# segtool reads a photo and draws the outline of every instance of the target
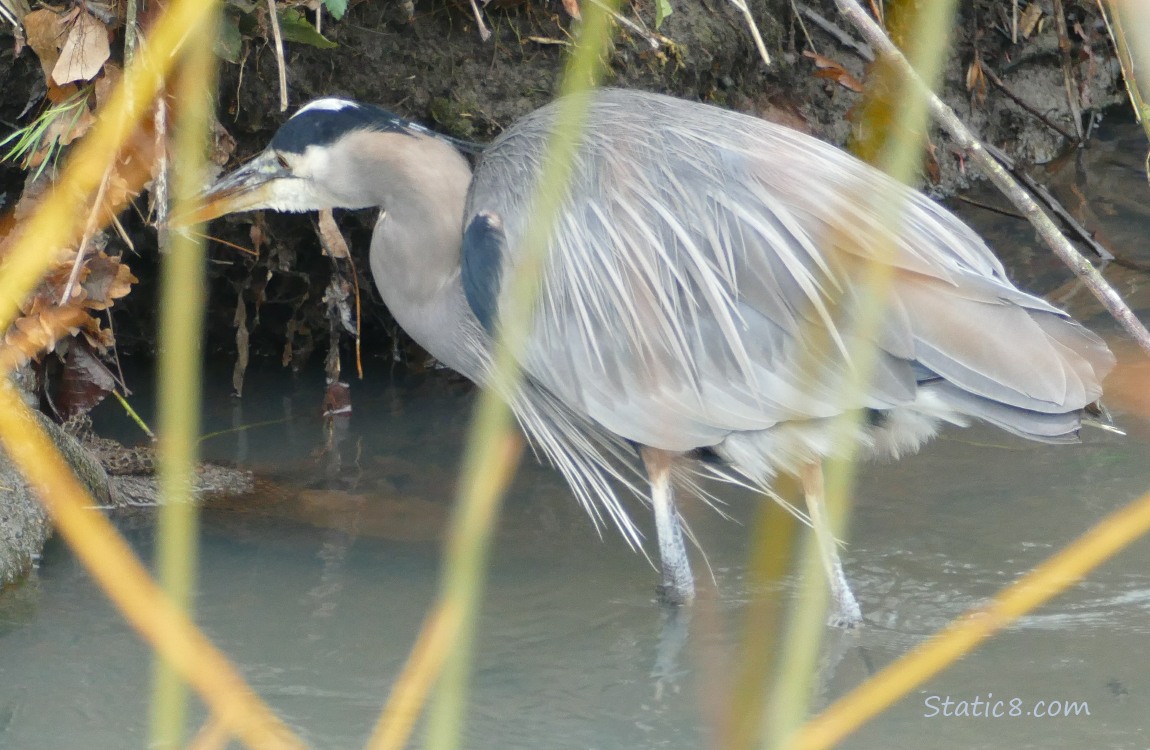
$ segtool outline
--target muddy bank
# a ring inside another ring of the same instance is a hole
[[[290,44],[286,57],[291,109],[318,96],[337,95],[379,103],[457,137],[484,141],[554,96],[572,24],[560,10],[535,4],[486,10],[493,37],[483,43],[464,5],[419,4],[410,19],[394,4],[366,3],[355,7],[344,21],[323,28],[339,48],[324,50]],[[861,99],[837,65],[855,81],[866,82],[869,49],[837,15],[832,2],[794,4],[786,0],[761,0],[750,4],[773,62],[768,68],[759,57],[742,15],[726,2],[673,2],[674,11],[655,33],[652,7],[644,4],[627,9],[627,19],[650,30],[650,38],[621,26],[604,84],[654,90],[781,120],[841,145],[851,130],[847,114]],[[1032,3],[1044,11],[1012,41],[1010,20],[1001,2],[961,3],[943,89],[944,98],[978,134],[1025,162],[1043,162],[1053,158],[1075,132],[1050,2]],[[254,47],[243,65],[223,66],[220,119],[240,141],[240,155],[259,148],[286,115],[279,113],[276,60],[269,46]],[[1105,30],[1093,3],[1067,3],[1071,68],[1079,108],[1088,115],[1123,98]],[[934,192],[949,194],[969,183],[961,168],[961,154],[950,153],[945,135],[931,134],[941,175],[925,177]],[[795,7],[809,12],[796,17]]]
[[[41,424],[58,450],[97,505],[123,514],[158,505],[159,494],[153,447],[129,447],[94,435],[83,425],[70,424],[65,428],[40,415]],[[51,520],[34,490],[4,452],[0,449],[0,591],[24,580],[36,564],[44,545],[53,533]],[[197,470],[194,489],[199,499],[206,501],[250,492],[254,484],[253,474],[245,470],[204,463]]]
[[[47,513],[23,477],[4,452],[0,450],[0,591],[23,579],[32,569],[52,532],[52,526]],[[78,441],[45,417],[41,422],[59,451],[73,468],[77,476],[97,501],[106,504],[110,498],[108,477],[91,453],[83,448]]]

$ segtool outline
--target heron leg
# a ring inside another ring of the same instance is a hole
[[[821,463],[812,463],[803,467],[800,473],[805,499],[820,555],[829,583],[834,610],[827,623],[837,627],[852,628],[862,623],[861,610],[848,584],[836,547],[837,543],[826,514],[824,482]]]
[[[687,604],[693,600],[695,593],[693,577],[685,544],[681,518],[675,504],[671,468],[674,454],[649,447],[642,447],[641,453],[649,479],[659,547],[662,581],[659,591],[663,602],[672,605]]]

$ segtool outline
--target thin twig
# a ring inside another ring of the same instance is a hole
[[[256,250],[250,249],[222,238],[205,233],[186,230],[191,232],[194,236],[209,240],[214,244],[221,244],[248,255],[258,258],[259,254]]]
[[[116,371],[113,375],[117,385],[122,393],[116,395],[127,396],[133,394],[126,384],[126,380],[119,355],[118,343],[114,343],[110,348],[112,357]],[[107,308],[104,312],[109,333],[113,342],[118,342],[114,325],[114,316],[112,315],[111,308]]]
[[[1102,276],[1071,244],[1029,194],[1014,181],[1004,167],[992,157],[951,109],[926,86],[899,50],[858,4],[857,0],[835,0],[840,12],[851,21],[872,46],[891,61],[909,81],[925,93],[934,117],[951,136],[959,147],[966,150],[992,181],[1021,212],[1026,215],[1048,246],[1080,277],[1095,296],[1146,352],[1150,355],[1150,333]]]
[[[762,60],[768,66],[772,65],[770,57],[753,16],[745,0],[729,0],[743,15],[745,19]]]
[[[589,0],[594,4],[608,13],[615,22],[625,27],[634,34],[642,37],[653,50],[670,44],[670,39],[658,33],[651,32],[612,8],[600,0]]]
[[[161,231],[161,240],[168,230],[169,208],[170,161],[168,154],[167,122],[168,118],[167,99],[161,95],[155,101],[153,113],[153,125],[157,163],[151,193],[151,200],[154,223]],[[161,251],[168,246],[165,241],[160,241]]]
[[[1026,217],[1022,214],[1017,212],[1008,210],[1001,207],[960,194],[953,198],[958,201],[983,210],[1010,218],[1026,221]]]
[[[470,6],[473,12],[474,18],[476,22],[481,41],[486,42],[491,37],[491,32],[485,23],[483,19],[478,6],[475,0],[470,0]]]
[[[138,5],[137,0],[127,0],[125,11],[124,46],[124,62],[125,66],[130,64],[135,54],[138,43],[139,36],[138,15]]]
[[[1000,90],[1020,107],[1038,119],[1048,127],[1058,133],[1070,143],[1081,142],[1082,138],[1078,138],[1051,120],[1045,115],[1024,100],[1008,87],[1003,80],[984,64],[981,69],[986,75]]]
[[[288,94],[283,40],[279,22],[275,0],[267,0],[268,5],[269,19],[273,34],[275,52],[277,63],[280,99],[280,112],[286,111],[288,107]]]
[[[798,6],[795,0],[791,0],[790,4],[793,15],[797,21],[805,39],[806,43],[812,52],[819,54],[818,50],[810,33],[803,19],[803,15]]]
[[[158,441],[157,436],[121,393],[113,390],[112,394],[118,401],[125,412],[131,419],[146,435],[153,443]],[[121,382],[121,387],[127,392],[126,388]],[[121,378],[123,377],[121,372]]]
[[[1113,254],[1106,248],[1095,240],[1092,233],[1082,226],[1065,206],[1051,194],[1047,188],[1027,174],[1006,154],[992,144],[983,144],[988,152],[1012,173],[1053,212],[1084,242],[1103,260],[1108,261],[1115,259]]]
[[[869,0],[869,2],[873,16],[881,27],[885,29],[885,17],[882,2],[876,2],[876,0]]]
[[[134,243],[126,231],[118,217],[119,216],[111,216],[111,223],[117,234],[128,250],[133,253],[136,253],[136,249]]]
[[[59,306],[66,304],[71,295],[77,281],[90,241],[96,231],[99,217],[112,171],[116,163],[114,159],[108,165],[96,193],[94,202],[89,212],[87,224],[77,251],[76,257],[67,282],[59,300]]]
[[[1068,35],[1068,30],[1062,0],[1053,0],[1054,20],[1059,43],[1066,94],[1077,137],[1077,143],[1081,144],[1084,140],[1081,105],[1078,86],[1071,58],[1071,48]]]
[[[835,38],[842,46],[852,49],[863,59],[868,62],[873,62],[875,56],[873,51],[869,45],[858,41],[847,32],[836,25],[817,11],[805,4],[799,3],[800,12],[826,33]]]

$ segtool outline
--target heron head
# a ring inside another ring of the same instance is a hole
[[[327,98],[313,101],[300,109],[277,131],[267,148],[240,168],[224,176],[202,194],[193,220],[205,221],[230,213],[262,209],[290,212],[300,212],[330,208],[365,208],[381,204],[372,189],[376,177],[363,167],[369,160],[363,150],[372,148],[372,136],[379,134],[418,137],[431,134],[428,130],[377,107],[341,99]]]

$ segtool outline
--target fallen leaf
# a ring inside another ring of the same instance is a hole
[[[111,62],[107,62],[103,67],[103,75],[95,81],[94,86],[96,101],[96,110],[101,111],[110,98],[114,90],[122,75],[122,70],[120,66]]]
[[[222,168],[229,163],[236,149],[237,144],[235,138],[216,120],[212,121],[212,145],[208,160]]]
[[[103,351],[110,350],[115,344],[115,339],[110,329],[100,327],[99,321],[95,317],[90,317],[81,332],[88,344],[94,349],[98,351]]]
[[[12,368],[22,365],[53,347],[58,340],[77,333],[91,317],[87,311],[75,306],[50,307],[33,316],[27,316],[17,319],[4,337],[4,346],[0,348],[0,368]]]
[[[242,396],[244,378],[249,361],[250,349],[250,334],[247,322],[247,307],[244,297],[245,286],[237,289],[237,303],[232,325],[236,328],[236,345],[237,353],[232,378],[233,395],[238,397]]]
[[[52,403],[60,417],[65,420],[77,414],[86,414],[115,389],[116,383],[115,378],[108,368],[96,355],[83,339],[70,339],[65,343],[66,349],[63,359],[63,366],[58,385],[52,398]]]
[[[98,74],[110,55],[110,51],[107,27],[97,19],[84,11],[76,15],[76,20],[69,31],[51,75],[52,80],[61,85],[71,82],[91,80]]]
[[[352,409],[349,384],[341,381],[329,382],[325,391],[323,406],[323,415],[327,416],[351,413]]]
[[[27,42],[39,58],[46,79],[50,79],[52,71],[60,56],[60,48],[63,43],[64,21],[60,14],[46,9],[41,9],[32,12],[25,17],[24,22]]]
[[[75,83],[71,83],[60,86],[56,85],[49,77],[47,80],[47,92],[46,97],[49,102],[54,105],[65,105],[74,100],[81,88]]]
[[[53,185],[53,181],[46,174],[36,175],[34,171],[26,175],[24,188],[20,194],[20,198],[13,209],[12,214],[18,224],[27,220],[36,210]]]
[[[1019,28],[1024,38],[1029,38],[1034,32],[1042,17],[1042,9],[1038,2],[1030,2],[1022,13],[1019,19]]]
[[[132,284],[138,281],[127,267],[119,259],[100,253],[88,259],[85,264],[86,274],[81,284],[86,296],[84,307],[95,310],[101,310],[110,307],[114,300],[125,296],[130,292]]]
[[[341,259],[346,259],[350,257],[348,246],[334,219],[332,209],[324,209],[319,211],[318,220],[318,233],[323,252],[330,257]]]
[[[968,68],[966,76],[966,88],[972,95],[977,102],[981,104],[985,101],[988,86],[986,77],[981,60],[980,56],[976,53],[975,57],[971,64]]]
[[[803,52],[804,56],[812,59],[816,67],[815,77],[824,78],[833,80],[844,87],[855,92],[862,93],[864,89],[863,85],[840,64],[826,57],[808,50]]]

